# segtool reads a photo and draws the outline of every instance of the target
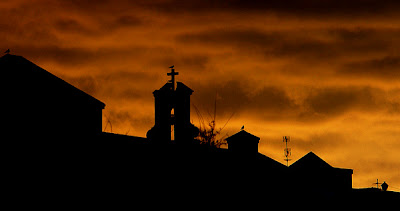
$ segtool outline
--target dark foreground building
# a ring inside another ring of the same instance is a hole
[[[107,133],[102,132],[102,110],[105,104],[34,64],[23,57],[8,54],[0,58],[0,66],[2,77],[1,89],[3,96],[2,110],[5,114],[2,121],[7,124],[2,129],[2,153],[5,163],[4,171],[10,200],[15,204],[43,205],[76,208],[85,204],[115,207],[122,203],[137,207],[151,207],[155,204],[160,205],[163,209],[176,208],[194,209],[199,208],[236,208],[240,205],[247,209],[284,203],[286,207],[304,204],[312,207],[317,202],[351,203],[351,199],[360,198],[362,191],[352,191],[352,170],[333,167],[311,152],[288,167],[258,152],[258,145],[260,138],[242,130],[227,139],[228,149],[221,149],[199,144],[195,139],[199,129],[190,123],[190,97],[193,91],[181,82],[175,83],[174,76],[178,74],[172,70],[172,80],[159,89],[153,92],[155,99],[155,126],[148,131],[146,138]],[[172,138],[171,127],[175,128]]]
[[[92,137],[101,134],[102,130],[102,110],[105,106],[105,104],[29,61],[21,56],[7,54],[0,58],[2,103],[2,118],[4,123],[4,127],[2,127],[4,139],[3,145],[9,145],[16,151],[26,150],[30,153],[36,149],[43,151],[50,147],[62,148],[66,147],[77,140],[85,139],[85,137]],[[72,147],[79,146],[79,142],[75,142]],[[48,152],[52,151],[50,148]]]

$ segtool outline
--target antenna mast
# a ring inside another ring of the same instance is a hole
[[[283,136],[283,142],[285,142],[285,146],[286,146],[284,150],[285,159],[284,159],[286,162],[288,167],[288,162],[292,159],[288,158],[291,156],[291,148],[288,148],[288,142],[290,142],[290,136]]]

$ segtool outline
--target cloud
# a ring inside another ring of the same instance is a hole
[[[88,76],[71,77],[65,76],[67,75],[61,75],[63,76],[59,76],[59,77],[78,88],[87,93],[91,95],[96,95],[97,91],[100,89],[98,81],[98,79],[97,79],[92,76],[86,75]]]
[[[327,132],[319,133],[313,133],[309,135],[310,136],[305,139],[300,139],[296,137],[295,141],[291,142],[292,146],[299,149],[303,151],[314,151],[323,152],[334,151],[334,150],[339,148],[348,142],[344,134],[339,132],[325,131]]]
[[[141,59],[141,63],[150,62],[155,59],[159,60],[160,54],[169,50],[169,48],[161,47],[150,47],[137,45],[133,46],[117,47],[105,47],[91,48],[88,46],[74,47],[76,46],[64,46],[51,44],[35,45],[30,43],[25,45],[18,44],[14,45],[15,52],[23,52],[25,57],[33,61],[38,60],[49,62],[54,62],[59,64],[62,66],[89,66],[101,68],[112,66],[113,69],[127,66],[134,57],[136,61]]]
[[[303,97],[296,99],[290,96],[288,91],[283,88],[272,86],[267,86],[257,89],[247,83],[246,80],[233,80],[225,83],[217,84],[195,85],[195,92],[193,96],[194,102],[203,106],[208,112],[212,113],[214,105],[214,100],[217,92],[217,105],[218,115],[225,117],[229,117],[233,112],[237,117],[248,118],[259,121],[272,120],[282,122],[301,122],[305,123],[320,122],[326,122],[352,112],[362,112],[387,114],[395,111],[394,107],[399,103],[385,91],[381,89],[363,86],[327,87],[315,89],[304,89]]]
[[[116,69],[112,71],[94,74],[90,74],[77,76],[61,75],[60,77],[82,90],[90,94],[119,103],[137,101],[135,102],[152,101],[153,99],[151,93],[152,91],[147,89],[146,85],[160,78],[159,75],[152,72],[139,72],[132,70],[129,71]]]
[[[375,59],[370,59],[359,61],[348,62],[342,69],[338,70],[338,73],[354,77],[365,78],[378,78],[388,80],[398,80],[400,77],[400,57],[396,56],[386,56],[381,58]]]
[[[272,56],[277,58],[288,57],[292,57],[302,59],[306,58],[310,60],[317,58],[322,59],[322,61],[331,61],[335,59],[346,58],[350,56],[360,56],[366,53],[380,53],[392,50],[396,46],[400,46],[400,30],[388,29],[361,28],[357,27],[353,28],[321,28],[317,29],[312,29],[306,30],[302,29],[282,30],[263,30],[259,28],[223,28],[210,29],[198,32],[190,32],[177,35],[176,40],[183,43],[190,44],[204,44],[212,46],[229,46],[233,47],[239,51],[252,52],[270,57]]]
[[[92,26],[89,26],[89,24],[82,23],[82,22],[76,19],[70,18],[61,18],[59,19],[54,21],[54,29],[62,33],[77,34],[89,36],[98,36],[102,34],[100,30],[96,29]]]
[[[397,1],[383,2],[376,0],[366,0],[368,1],[358,0],[349,2],[344,0],[337,1],[331,0],[326,1],[310,0],[294,0],[282,2],[280,1],[268,1],[258,0],[254,1],[236,0],[227,2],[223,1],[211,1],[207,0],[199,1],[199,0],[183,2],[178,0],[170,0],[168,1],[150,1],[140,2],[139,5],[145,8],[151,9],[168,13],[178,13],[183,11],[198,12],[210,11],[241,12],[243,13],[248,12],[265,12],[287,14],[294,16],[309,16],[313,17],[340,16],[346,16],[353,17],[370,15],[373,11],[375,14],[390,13],[394,13],[400,5]]]
[[[106,132],[110,132],[123,134],[134,135],[138,135],[138,133],[141,133],[141,136],[145,137],[147,131],[153,126],[154,122],[154,118],[147,116],[142,116],[130,111],[114,109],[112,110],[108,110],[103,113],[103,130]],[[112,126],[112,131],[110,130]]]
[[[122,15],[120,16],[119,16],[114,20],[112,25],[123,26],[128,27],[141,25],[143,24],[143,20],[139,18],[132,15]]]
[[[156,58],[157,60],[153,62],[154,66],[156,64],[166,68],[172,65],[173,65],[180,70],[184,70],[186,74],[189,69],[191,73],[196,72],[203,72],[206,68],[210,60],[210,56],[204,53],[188,53],[174,52],[174,54],[169,54],[165,55],[161,58]]]
[[[131,15],[118,14],[111,17],[101,17],[101,13],[99,19],[94,18],[86,20],[83,14],[77,14],[75,18],[67,17],[60,18],[54,21],[54,27],[58,32],[84,36],[99,37],[103,37],[112,33],[115,33],[117,30],[126,28],[142,26],[145,22],[149,24],[149,20],[145,20],[141,18]]]
[[[193,101],[196,107],[198,107],[203,110],[203,113],[212,113],[214,108],[214,103],[217,96],[217,115],[226,118],[233,114],[236,116],[244,116],[249,115],[255,118],[261,118],[278,119],[288,117],[293,118],[294,113],[299,111],[299,107],[292,98],[289,97],[285,90],[277,87],[269,86],[263,87],[258,90],[253,90],[254,87],[248,85],[246,80],[232,80],[225,83],[215,84],[194,85],[196,92],[193,96]]]
[[[214,45],[230,45],[238,47],[243,46],[248,46],[252,47],[261,46],[265,46],[279,40],[281,34],[277,32],[265,32],[261,30],[257,29],[235,29],[212,29],[200,32],[196,32],[178,35],[176,39],[180,42],[188,43],[193,42],[204,43]]]
[[[318,92],[310,94],[305,100],[305,104],[308,105],[312,112],[319,114],[326,115],[336,115],[341,114],[351,109],[372,109],[378,106],[375,98],[376,94],[373,94],[373,90],[369,88],[358,88],[351,87],[347,88],[326,88],[316,91]]]
[[[38,46],[26,45],[21,46],[16,46],[15,49],[20,52],[24,52],[25,57],[29,58],[33,58],[33,60],[40,59],[55,62],[67,66],[81,65],[87,63],[92,63],[99,59],[107,54],[112,55],[111,52],[104,49],[102,50],[90,50],[83,47],[64,47],[56,45],[46,45]]]

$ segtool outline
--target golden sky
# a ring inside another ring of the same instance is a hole
[[[202,113],[206,120],[214,108],[214,100],[217,99],[217,127],[221,127],[234,114],[221,135],[231,135],[239,131],[243,124],[248,132],[261,137],[259,147],[261,153],[283,163],[284,147],[282,136],[291,135],[292,160],[297,160],[311,150],[333,166],[354,169],[353,187],[371,187],[377,178],[389,184],[389,189],[400,186],[400,15],[400,5],[399,1],[365,0],[347,1],[343,0],[243,1],[216,1],[198,0],[190,1],[168,0],[151,1],[81,0],[56,1],[44,0],[20,0],[6,1],[0,0],[0,45],[3,50],[10,48],[12,54],[21,55],[97,98],[106,104],[103,117],[103,127],[107,119],[111,120],[113,132],[139,136],[144,136],[154,123],[153,92],[169,80],[166,74],[172,64],[180,74],[177,79],[193,89],[192,102]],[[198,126],[199,120],[192,106],[192,122]]]

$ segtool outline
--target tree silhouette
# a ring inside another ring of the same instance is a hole
[[[217,137],[221,132],[222,128],[218,129],[215,128],[216,125],[215,120],[210,121],[207,126],[204,122],[200,125],[199,130],[199,134],[197,138],[198,139],[200,144],[207,145],[213,147],[220,148],[221,146],[226,144],[225,137],[217,138]]]
[[[229,135],[227,134],[219,138],[216,136],[219,136],[232,117],[233,117],[234,113],[231,115],[222,128],[216,129],[216,121],[217,101],[217,97],[215,98],[214,107],[214,113],[212,118],[210,112],[209,114],[212,119],[211,121],[206,124],[202,115],[198,108],[194,105],[195,110],[199,119],[200,126],[199,127],[199,133],[197,137],[196,138],[199,142],[200,144],[205,145],[212,147],[220,148],[222,145],[226,145],[227,143],[225,139]]]

